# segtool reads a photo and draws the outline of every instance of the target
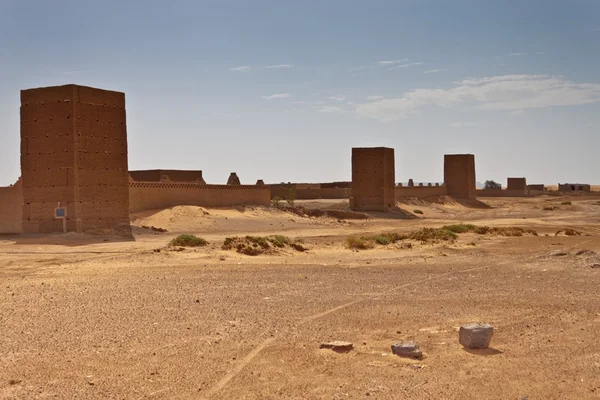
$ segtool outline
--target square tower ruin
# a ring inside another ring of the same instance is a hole
[[[21,90],[21,167],[24,205],[23,214],[23,233],[63,232],[63,221],[54,217],[57,206],[66,207],[66,231],[90,232],[113,228],[123,224],[129,225],[127,138],[125,100],[124,93],[98,89],[70,84],[70,85]]]
[[[507,178],[507,190],[518,190],[525,191],[527,188],[526,178],[522,177],[523,178],[509,178],[511,177]]]
[[[386,211],[395,206],[395,172],[394,149],[382,147],[375,148],[352,148],[352,183],[350,205],[353,210],[372,211]]]
[[[472,200],[476,200],[476,187],[475,164],[474,154],[452,154],[444,156],[444,181],[447,188],[447,195],[458,198],[462,198]]]

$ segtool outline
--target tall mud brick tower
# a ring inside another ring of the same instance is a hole
[[[471,200],[476,200],[476,187],[475,164],[474,154],[453,154],[444,156],[444,181],[447,188],[447,193],[449,196]]]
[[[73,85],[31,89],[21,91],[21,164],[24,200],[23,229],[25,233],[63,232],[62,220],[55,219],[55,209],[58,204],[66,208],[66,231],[89,232],[99,232],[129,223],[127,140],[125,97],[123,93]]]
[[[352,196],[350,200],[350,205],[353,210],[372,211],[386,211],[395,206],[395,172],[394,149],[382,147],[375,148],[352,148]]]

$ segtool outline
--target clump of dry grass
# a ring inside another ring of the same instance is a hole
[[[363,250],[372,249],[374,246],[373,240],[372,240],[368,238],[356,236],[351,236],[346,239],[346,247],[350,249],[357,250]]]
[[[234,249],[239,253],[252,256],[273,252],[277,248],[283,248],[288,246],[297,251],[303,252],[309,250],[297,241],[292,241],[289,237],[281,235],[272,235],[263,237],[259,236],[231,237],[226,238],[222,247],[223,250],[230,250]]]
[[[475,233],[483,235],[488,234],[510,237],[520,237],[526,234],[530,234],[534,236],[538,236],[538,234],[535,230],[531,229],[526,229],[518,227],[500,227],[478,226],[474,231]]]
[[[555,234],[555,236],[557,236],[561,233],[563,233],[567,236],[581,236],[582,234],[582,232],[569,228],[565,228],[567,229],[562,229],[558,230]]]

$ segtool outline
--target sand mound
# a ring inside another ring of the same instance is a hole
[[[434,204],[443,205],[449,205],[451,206],[460,204],[457,201],[451,197],[447,196],[431,196],[429,197],[420,198],[414,197],[403,197],[397,198],[396,202],[402,205],[430,205]]]
[[[139,227],[144,226],[151,226],[166,229],[170,232],[187,231],[193,231],[198,228],[205,227],[213,222],[210,218],[210,213],[201,207],[191,206],[177,206],[170,208],[155,212],[149,215],[138,216],[132,224]]]

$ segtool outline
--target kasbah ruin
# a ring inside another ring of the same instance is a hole
[[[219,183],[206,183],[200,170],[129,170],[125,93],[69,84],[20,91],[21,175],[12,186],[0,188],[0,271],[2,278],[0,317],[0,398],[188,398],[192,399],[343,398],[427,399],[470,398],[527,399],[600,398],[600,346],[597,337],[600,326],[600,194],[589,184],[567,183],[550,186],[528,183],[525,177],[508,177],[504,188],[477,188],[475,154],[440,154],[444,182],[414,183],[407,171],[395,171],[394,148],[345,148],[351,160],[351,181],[322,183],[270,183],[234,173]]]

